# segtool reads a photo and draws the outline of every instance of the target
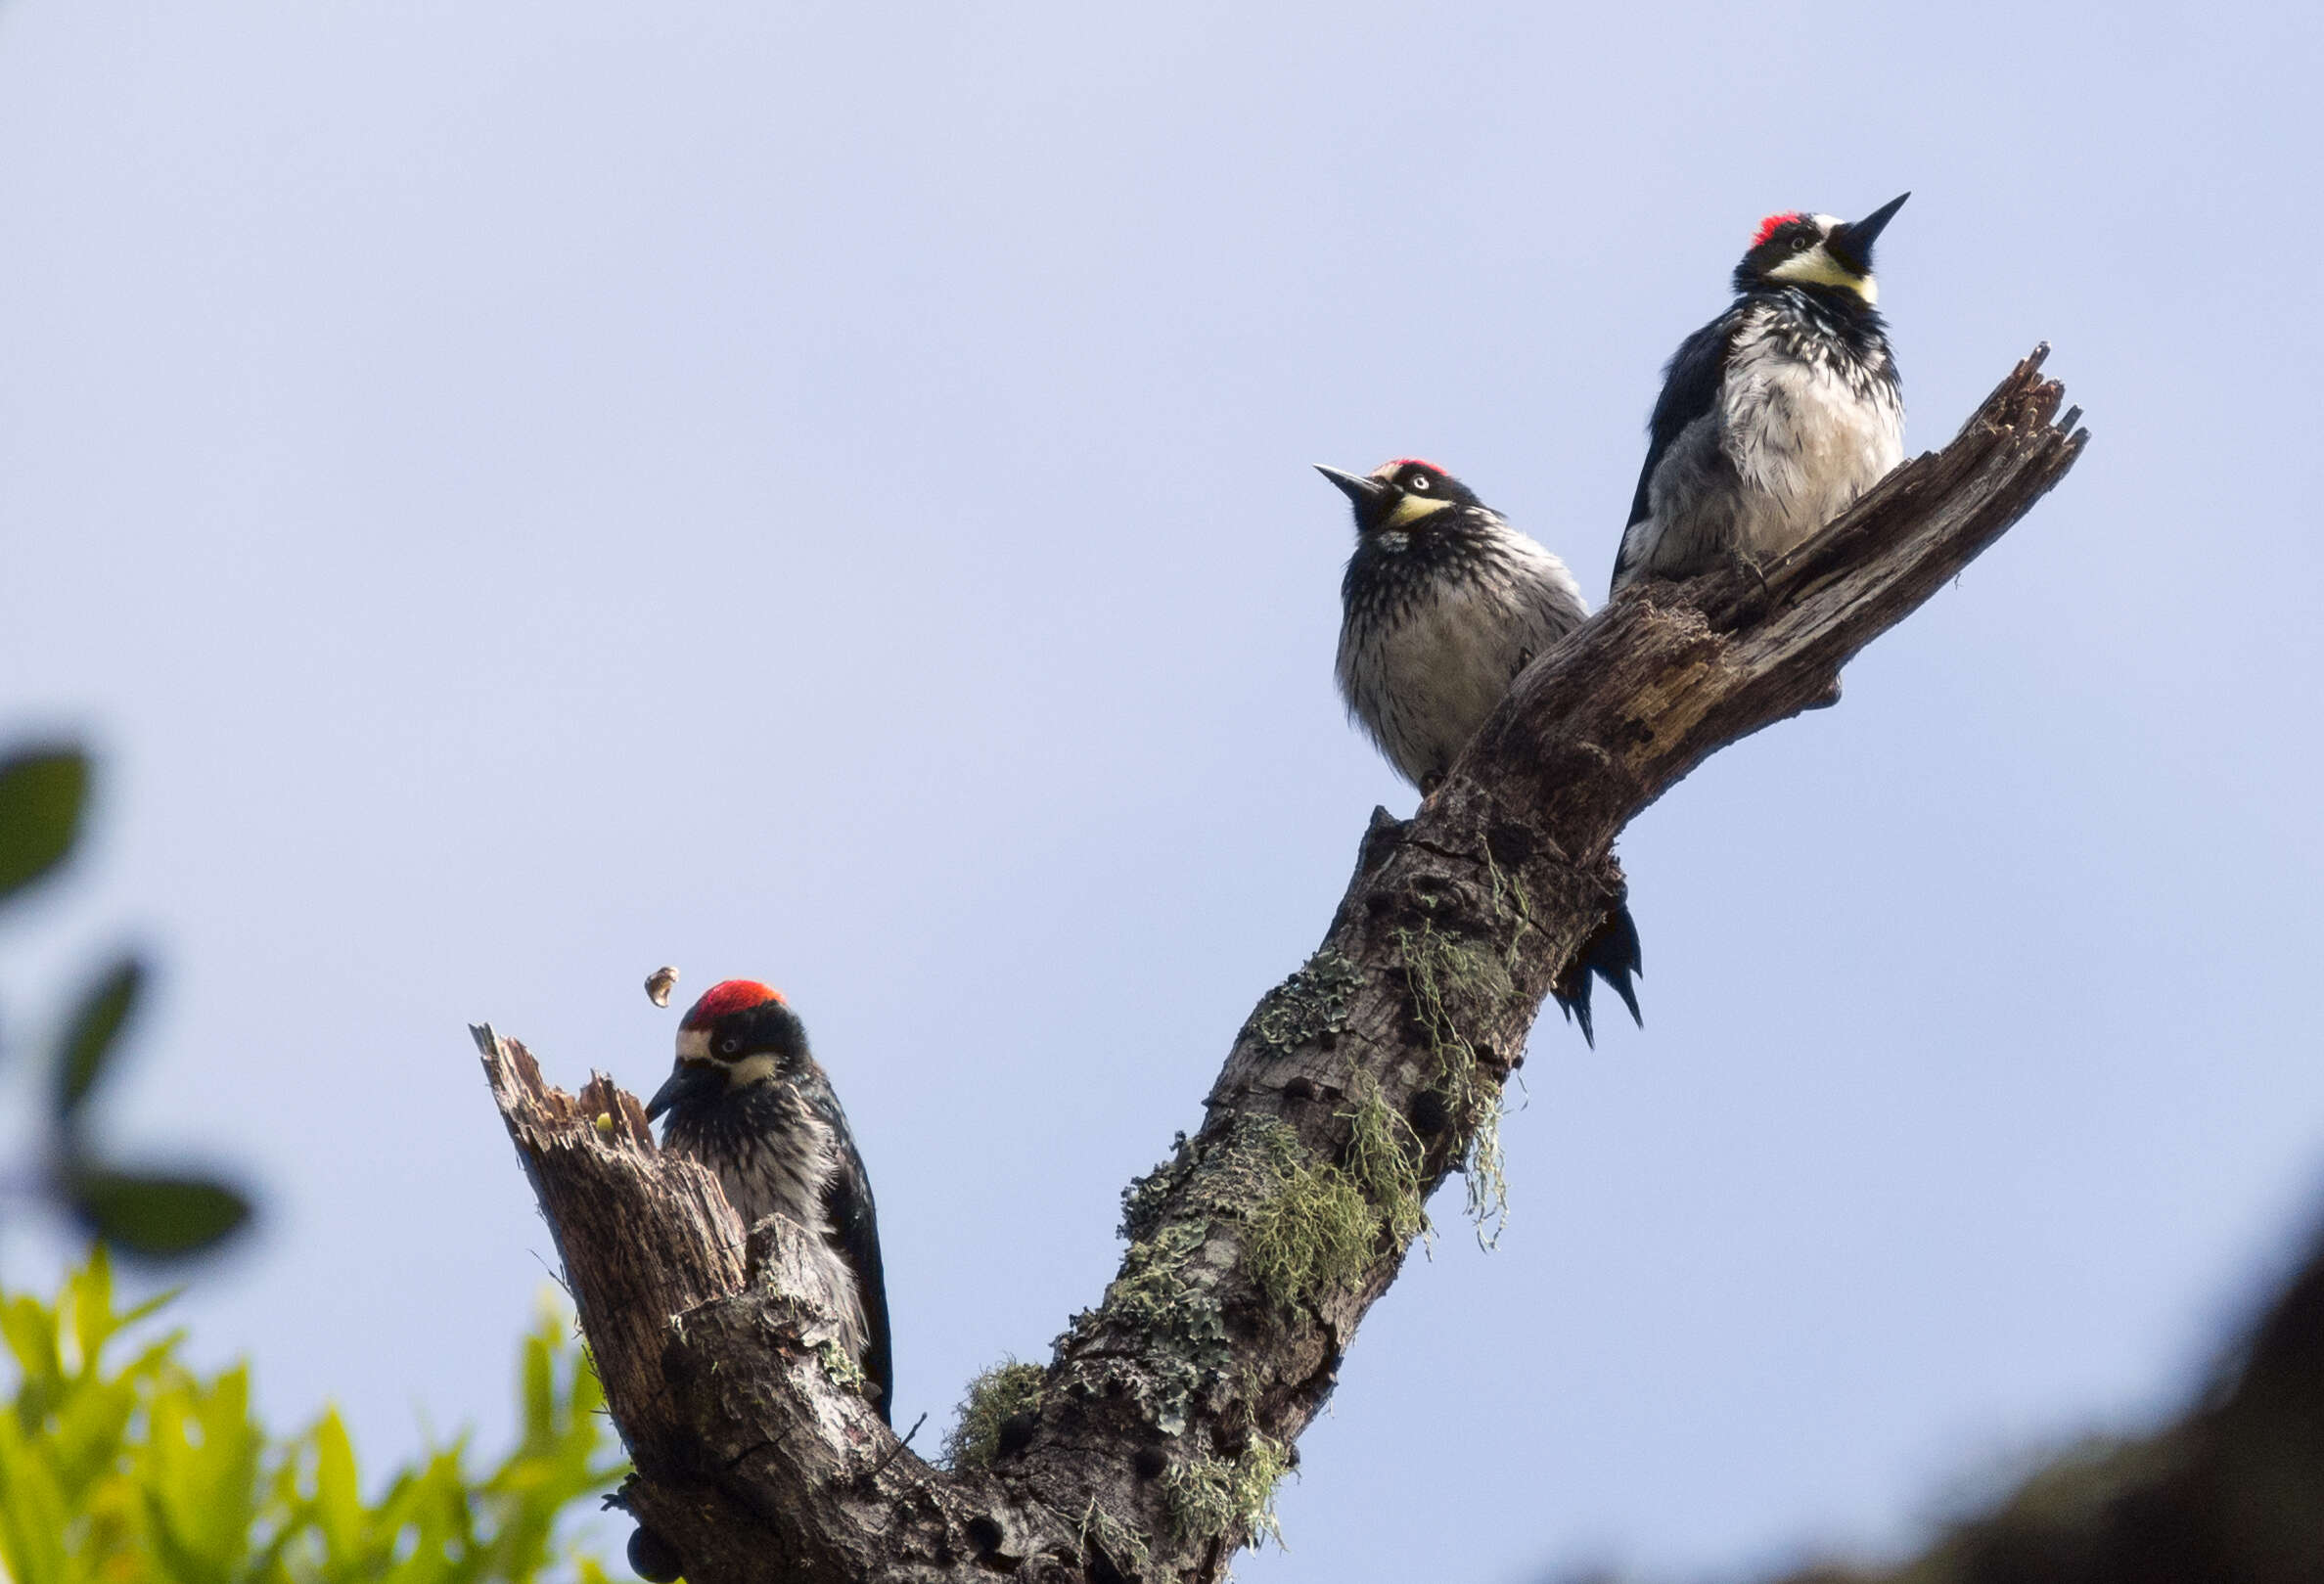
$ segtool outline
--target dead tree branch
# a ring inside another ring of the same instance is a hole
[[[748,1244],[706,1173],[656,1152],[636,1102],[600,1074],[575,1098],[547,1087],[524,1049],[478,1029],[489,1080],[553,1230],[615,1416],[637,1463],[633,1511],[674,1547],[696,1584],[750,1580],[1212,1580],[1270,1518],[1270,1498],[1364,1314],[1396,1277],[1432,1191],[1465,1169],[1473,1207],[1489,1217],[1497,1192],[1500,1095],[1548,991],[1624,891],[1611,846],[1628,821],[1715,749],[1837,694],[1840,667],[1961,570],[2065,475],[2085,443],[2035,352],[2005,380],[1948,447],[1904,465],[1837,523],[1776,565],[1628,591],[1534,664],[1411,823],[1375,813],[1347,891],[1315,954],[1253,1012],[1209,1094],[1203,1128],[1125,1195],[1123,1263],[1096,1308],[1078,1314],[976,1468],[944,1471],[904,1453],[835,1366],[829,1304],[799,1285],[798,1229],[770,1221]]]

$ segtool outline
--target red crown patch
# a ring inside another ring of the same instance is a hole
[[[680,1027],[689,1029],[703,1027],[732,1013],[760,1005],[770,1001],[783,1005],[785,999],[781,992],[761,982],[743,979],[733,979],[716,984],[703,994],[683,1018]]]
[[[1440,475],[1447,475],[1447,470],[1430,460],[1414,457],[1393,458],[1384,466],[1388,469],[1398,469],[1406,467],[1420,467]]]
[[[1776,230],[1788,223],[1803,219],[1803,211],[1793,210],[1774,213],[1763,218],[1759,225],[1751,245],[1754,249],[1766,243]]]

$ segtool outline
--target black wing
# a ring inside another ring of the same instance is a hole
[[[864,1166],[842,1122],[839,1167],[825,1188],[824,1204],[835,1245],[855,1275],[866,1327],[866,1347],[860,1367],[879,1391],[876,1406],[884,1421],[892,1425],[892,1394],[893,1377],[890,1331],[874,1199]]]
[[[1649,515],[1650,487],[1654,475],[1670,445],[1696,420],[1710,412],[1717,401],[1733,338],[1735,310],[1730,310],[1687,337],[1664,369],[1664,383],[1649,422],[1649,449],[1640,474],[1625,530]],[[1614,578],[1618,585],[1628,564],[1618,555]]]

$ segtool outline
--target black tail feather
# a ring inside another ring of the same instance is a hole
[[[1633,978],[1643,973],[1641,945],[1637,928],[1625,901],[1619,902],[1597,931],[1586,941],[1565,979],[1551,993],[1569,1021],[1577,1022],[1588,1046],[1595,1049],[1591,1000],[1593,974],[1613,988],[1641,1029],[1643,1019]]]
[[[1553,989],[1552,996],[1569,1022],[1577,1021],[1588,1047],[1594,1050],[1594,1031],[1592,1018],[1590,981],[1586,972],[1579,974],[1573,995],[1569,995],[1562,989]]]
[[[1612,987],[1623,1002],[1637,1026],[1643,1028],[1643,1018],[1632,976],[1643,973],[1642,949],[1636,925],[1625,900],[1618,904],[1599,932],[1584,947],[1581,958],[1585,967]]]

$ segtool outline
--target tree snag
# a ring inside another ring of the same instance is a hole
[[[1545,997],[1625,888],[1610,848],[1627,822],[1715,749],[1837,695],[1840,667],[1941,586],[2024,515],[2073,464],[2087,438],[2040,370],[2044,347],[2018,365],[1944,450],[1909,461],[1816,537],[1773,563],[1628,589],[1532,665],[1409,823],[1375,810],[1349,885],[1317,951],[1253,1010],[1211,1089],[1202,1129],[1124,1194],[1123,1262],[1097,1306],[1073,1317],[1045,1371],[1013,1373],[1009,1414],[949,1471],[903,1450],[835,1363],[831,1304],[802,1285],[801,1229],[771,1219],[748,1239],[706,1170],[657,1151],[637,1101],[599,1073],[575,1097],[547,1086],[524,1047],[478,1028],[488,1079],[551,1227],[614,1414],[638,1467],[625,1495],[638,1519],[673,1546],[693,1582],[1020,1579],[1031,1584],[1219,1579],[1234,1552],[1271,1526],[1271,1496],[1365,1312],[1396,1277],[1430,1194],[1459,1168],[1481,1219],[1496,1210],[1500,1095]]]

